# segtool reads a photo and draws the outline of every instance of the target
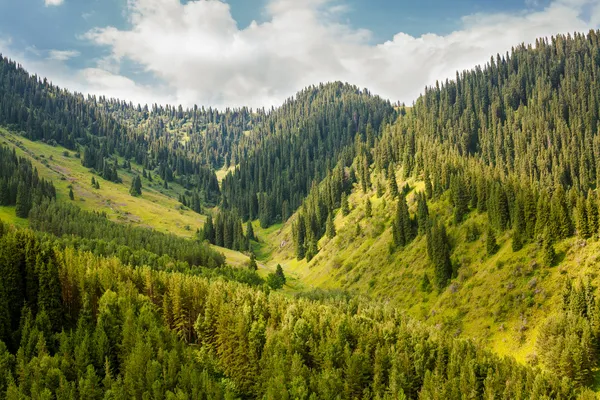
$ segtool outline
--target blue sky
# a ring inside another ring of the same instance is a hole
[[[275,105],[304,86],[326,80],[345,80],[371,89],[390,99],[410,102],[430,83],[453,76],[457,69],[469,68],[521,42],[532,42],[536,37],[599,27],[600,19],[600,0],[423,0],[419,1],[361,0],[228,0],[226,6],[217,0],[15,0],[0,1],[0,52],[23,63],[25,67],[73,90],[122,97],[138,102],[175,102],[225,106],[251,105],[262,106]]]

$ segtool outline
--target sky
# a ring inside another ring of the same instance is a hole
[[[78,92],[118,98],[136,103],[180,104],[219,107],[269,107],[278,105],[304,87],[322,82],[342,81],[357,85],[394,102],[412,103],[427,86],[456,76],[456,72],[484,64],[495,54],[504,54],[519,43],[535,43],[536,38],[600,28],[600,0],[218,0],[0,0],[0,53],[20,63],[30,72],[47,78],[57,85]]]

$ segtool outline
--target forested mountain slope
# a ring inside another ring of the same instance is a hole
[[[374,146],[365,141],[356,142],[353,164],[338,165],[320,185],[315,185],[297,214],[275,234],[269,235],[273,250],[263,252],[290,273],[295,272],[307,286],[341,288],[355,294],[388,301],[454,334],[481,338],[499,352],[517,355],[521,360],[544,366],[589,385],[593,382],[599,338],[594,315],[581,308],[574,313],[564,299],[571,285],[581,285],[580,304],[596,303],[599,224],[599,203],[596,191],[599,100],[600,45],[598,31],[538,41],[535,47],[518,46],[509,54],[492,58],[486,66],[458,74],[456,79],[426,90],[413,107],[402,111],[396,122],[384,126]],[[590,358],[578,361],[573,352]],[[567,337],[579,342],[567,346]]]
[[[8,373],[0,376],[0,394],[7,397],[178,398],[188,394],[195,398],[462,398],[568,398],[593,396],[586,388],[597,388],[600,353],[600,307],[597,299],[600,202],[597,190],[600,156],[600,31],[541,39],[533,46],[518,45],[509,53],[428,89],[411,107],[399,107],[348,84],[332,83],[307,88],[275,110],[139,107],[121,101],[75,95],[28,74],[12,61],[0,60],[0,123],[11,130],[2,132],[0,187],[1,208],[27,218],[33,233],[0,225],[0,272],[10,283],[0,289],[0,363]],[[173,232],[140,210],[147,224],[90,211],[104,185],[132,201],[120,211],[148,207],[174,224]],[[226,258],[206,242],[247,252],[249,268],[228,268]],[[278,273],[278,286],[256,273],[256,258]],[[493,355],[483,348],[516,357],[519,363]],[[283,294],[272,292],[285,282],[289,278]]]

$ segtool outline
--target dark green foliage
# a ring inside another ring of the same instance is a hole
[[[390,164],[388,170],[387,177],[388,175],[388,181],[389,191],[392,198],[397,198],[399,194],[398,184],[397,183],[395,170],[393,164]]]
[[[75,206],[54,201],[43,201],[39,205],[35,205],[30,212],[30,225],[33,229],[50,233],[56,236],[71,235],[79,238],[102,241],[102,254],[113,255],[118,255],[121,260],[138,264],[137,258],[141,257],[145,262],[160,263],[160,257],[164,255],[176,260],[187,263],[192,266],[201,266],[213,268],[224,265],[225,261],[223,255],[212,250],[205,244],[148,229],[121,224],[109,221],[105,215],[96,213],[86,212]]]
[[[592,231],[590,227],[588,216],[588,212],[587,201],[583,196],[579,196],[577,201],[576,210],[576,227],[578,235],[582,238],[586,239],[592,236]]]
[[[454,205],[454,219],[455,223],[461,223],[465,217],[468,212],[469,206],[469,199],[467,189],[464,180],[461,175],[456,175],[452,177],[450,185],[450,191],[453,207]]]
[[[490,256],[496,254],[499,249],[499,246],[497,242],[494,230],[490,227],[489,227],[487,231],[486,238],[486,247],[487,255]]]
[[[431,291],[431,283],[428,275],[426,274],[428,273],[424,273],[423,276],[422,281],[421,279],[420,290],[423,292],[427,292],[427,293]]]
[[[434,218],[431,222],[428,228],[427,235],[427,250],[428,256],[434,267],[435,275],[435,281],[438,288],[444,288],[452,276],[452,265],[450,259],[450,245],[445,226],[443,223],[439,223]]]
[[[549,317],[541,327],[539,336],[536,345],[540,358],[546,367],[557,374],[571,379],[579,386],[592,384],[594,377],[594,371],[600,361],[598,352],[599,338],[599,324],[600,310],[594,294],[595,290],[589,281],[585,284],[581,282],[573,284],[568,277],[563,290],[562,312]]]
[[[253,149],[246,157],[241,157],[235,171],[227,175],[222,183],[222,189],[230,202],[229,207],[237,210],[244,219],[258,217],[262,220],[262,214],[268,214],[264,226],[282,220],[281,211],[285,201],[290,211],[297,210],[315,182],[319,183],[340,163],[345,167],[350,166],[357,154],[359,178],[364,190],[370,187],[369,176],[370,161],[366,152],[357,153],[355,142],[368,146],[366,136],[375,136],[379,134],[381,124],[396,113],[389,103],[355,87],[337,83],[308,88],[268,115],[268,122],[256,128],[256,142],[251,144]],[[253,208],[253,197],[261,196],[258,210]],[[372,127],[367,135],[368,123]]]
[[[427,196],[425,192],[420,192],[416,194],[417,206],[417,213],[416,220],[417,218],[418,231],[419,235],[423,235],[426,233],[429,222],[429,212],[427,202]]]
[[[403,196],[398,199],[395,217],[392,223],[393,244],[395,248],[403,247],[411,242],[414,238],[413,222],[410,215],[406,201],[406,198]]]
[[[367,218],[371,218],[372,214],[372,206],[370,198],[367,198],[365,201],[365,217]]]
[[[73,201],[74,199],[74,193],[72,189],[72,188],[73,187],[69,188],[69,199]]]
[[[274,273],[270,273],[267,277],[267,282],[271,288],[276,290],[281,288],[285,285],[286,281],[286,280],[282,267],[278,264]]]
[[[131,186],[129,192],[132,196],[141,196],[142,194],[142,184],[141,179],[139,175],[136,175],[132,181]]]
[[[554,241],[551,234],[549,229],[546,230],[543,236],[542,243],[542,258],[543,262],[546,266],[550,267],[554,265],[556,261],[556,254],[553,243]]]
[[[11,150],[6,146],[2,145],[0,148],[0,205],[7,206],[15,206],[16,215],[21,218],[27,218],[31,208],[34,204],[45,198],[55,198],[56,194],[55,189],[52,183],[39,178],[37,170],[32,165],[30,161],[25,158],[17,156],[15,150]]]
[[[1,388],[6,388],[6,398],[41,397],[41,392],[52,398],[184,398],[213,399],[294,397],[303,392],[308,399],[337,398],[344,400],[360,398],[366,391],[376,398],[454,398],[450,394],[460,390],[471,393],[474,398],[517,398],[534,391],[542,396],[575,399],[572,382],[488,353],[471,342],[442,335],[386,307],[359,302],[340,296],[322,296],[313,300],[264,293],[239,284],[127,266],[116,261],[100,258],[69,248],[54,251],[61,289],[64,318],[53,327],[47,312],[22,309],[15,349],[9,349],[0,342]],[[89,270],[102,272],[100,279]],[[315,362],[329,358],[329,363]]]
[[[208,217],[201,236],[206,240],[215,245],[235,250],[242,251],[249,250],[249,239],[244,235],[242,221],[236,213],[229,211],[217,212],[214,222],[211,215]],[[253,234],[252,229],[249,233]]]
[[[253,226],[251,222],[252,221],[247,221],[246,226],[246,236],[248,240],[256,241],[257,239],[254,232]]]
[[[343,216],[347,216],[349,214],[350,210],[348,200],[346,193],[343,193],[341,199],[341,208],[342,214]]]
[[[333,220],[332,213],[329,213],[327,218],[326,227],[326,233],[327,237],[331,239],[336,236],[336,232],[335,225]]]
[[[476,223],[472,222],[465,224],[465,237],[466,241],[470,243],[474,242],[480,238],[481,232],[480,228]]]
[[[256,271],[258,270],[258,266],[256,261],[256,257],[254,253],[251,253],[250,258],[248,262],[248,269],[251,271]]]

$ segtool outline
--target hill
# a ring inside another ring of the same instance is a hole
[[[133,106],[122,101],[75,95],[28,74],[11,60],[0,60],[0,114],[3,170],[0,176],[0,213],[23,230],[0,225],[3,273],[12,283],[0,290],[0,357],[11,372],[0,380],[0,392],[36,397],[44,390],[99,397],[103,394],[165,397],[194,392],[196,397],[289,398],[458,398],[468,392],[472,398],[587,397],[599,383],[600,315],[598,266],[600,201],[597,193],[600,153],[600,48],[599,31],[538,40],[535,46],[521,45],[483,65],[430,88],[409,108],[392,104],[352,85],[333,83],[306,88],[277,109],[265,110]],[[27,381],[25,371],[52,364],[59,384]],[[188,367],[203,375],[184,375]],[[89,349],[90,336],[100,348]],[[503,360],[487,351],[512,357]],[[151,337],[141,333],[151,326]]]

